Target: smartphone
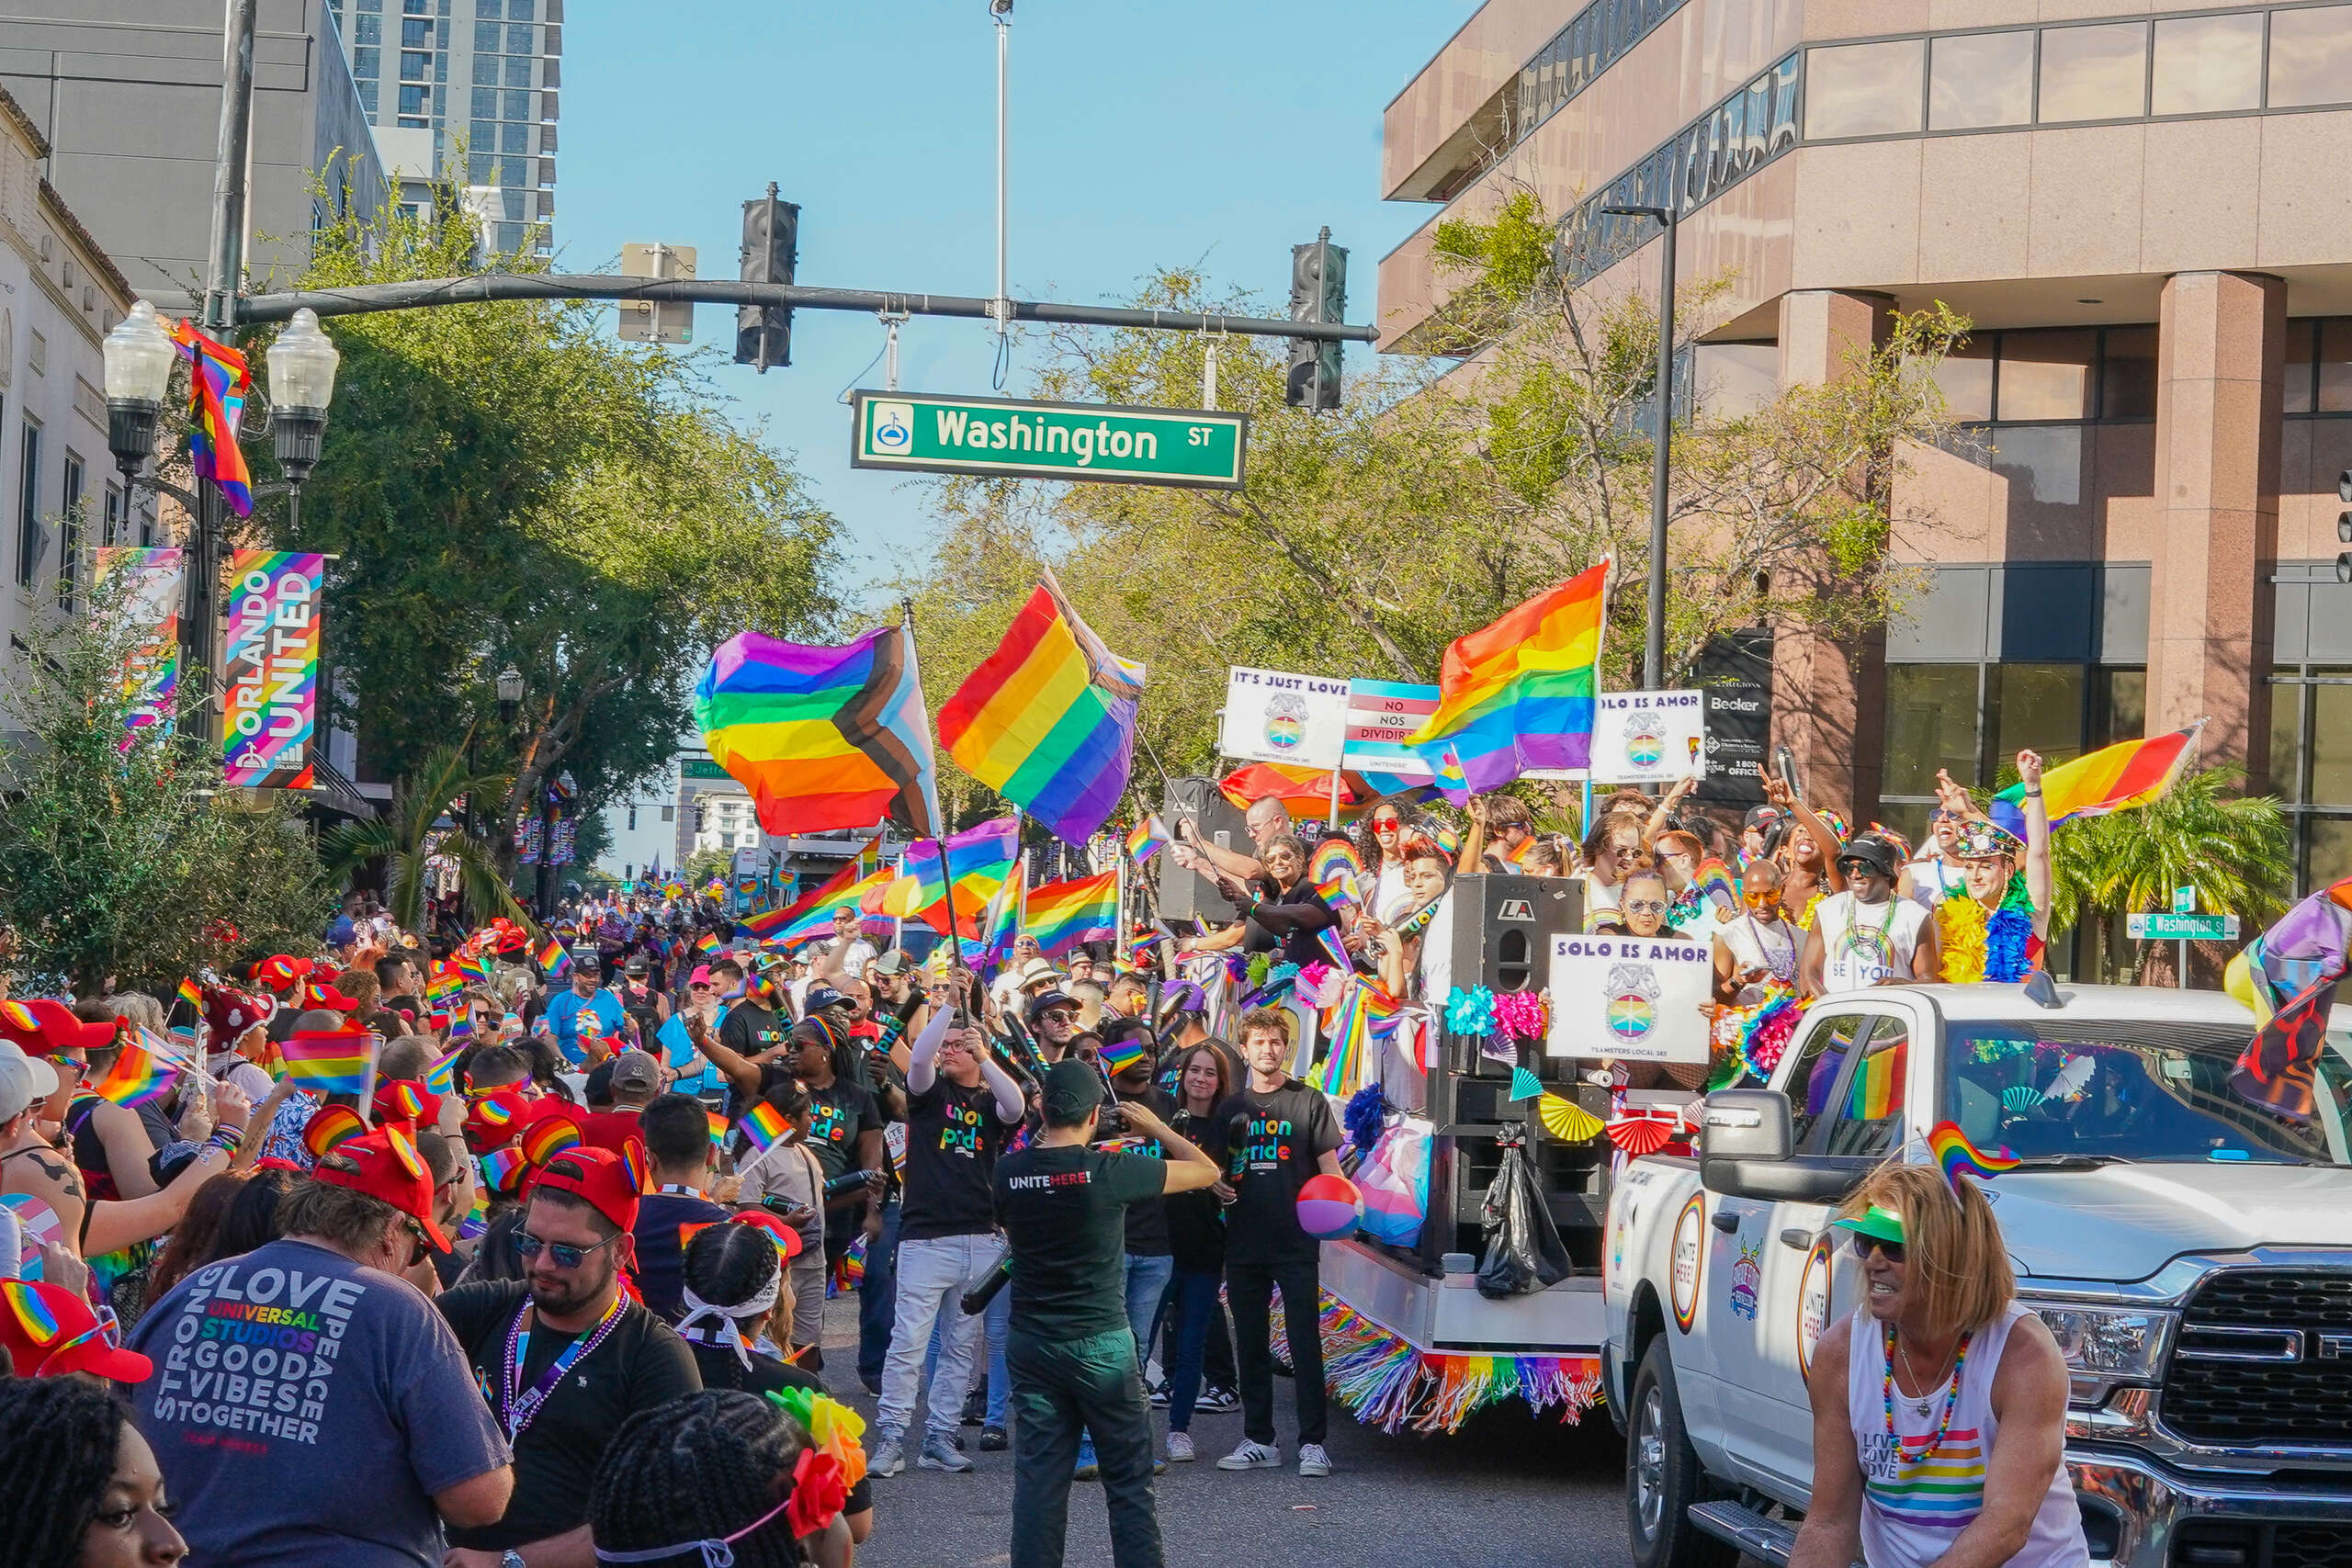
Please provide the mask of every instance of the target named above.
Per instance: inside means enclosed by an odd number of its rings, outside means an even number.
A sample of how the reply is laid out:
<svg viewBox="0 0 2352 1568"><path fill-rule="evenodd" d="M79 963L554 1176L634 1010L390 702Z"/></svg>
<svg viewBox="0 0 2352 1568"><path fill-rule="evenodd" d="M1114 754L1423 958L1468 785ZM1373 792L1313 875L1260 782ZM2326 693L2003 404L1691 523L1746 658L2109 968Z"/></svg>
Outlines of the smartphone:
<svg viewBox="0 0 2352 1568"><path fill-rule="evenodd" d="M1775 748L1775 771L1795 796L1802 801L1804 793L1796 773L1792 747L1783 742Z"/></svg>

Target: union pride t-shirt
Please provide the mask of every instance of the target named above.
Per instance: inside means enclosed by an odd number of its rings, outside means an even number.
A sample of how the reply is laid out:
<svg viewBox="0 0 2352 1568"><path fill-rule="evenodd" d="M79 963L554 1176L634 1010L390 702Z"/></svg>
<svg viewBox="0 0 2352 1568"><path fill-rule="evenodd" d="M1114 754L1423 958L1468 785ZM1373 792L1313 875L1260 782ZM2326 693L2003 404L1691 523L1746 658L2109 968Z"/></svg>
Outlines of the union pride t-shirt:
<svg viewBox="0 0 2352 1568"><path fill-rule="evenodd" d="M1213 1115L1227 1179L1236 1190L1236 1201L1226 1211L1227 1258L1257 1262L1313 1260L1319 1255L1319 1244L1303 1230L1296 1216L1297 1197L1306 1181L1319 1172L1319 1156L1339 1149L1341 1135L1329 1099L1294 1077L1270 1094L1245 1088L1229 1096Z"/></svg>

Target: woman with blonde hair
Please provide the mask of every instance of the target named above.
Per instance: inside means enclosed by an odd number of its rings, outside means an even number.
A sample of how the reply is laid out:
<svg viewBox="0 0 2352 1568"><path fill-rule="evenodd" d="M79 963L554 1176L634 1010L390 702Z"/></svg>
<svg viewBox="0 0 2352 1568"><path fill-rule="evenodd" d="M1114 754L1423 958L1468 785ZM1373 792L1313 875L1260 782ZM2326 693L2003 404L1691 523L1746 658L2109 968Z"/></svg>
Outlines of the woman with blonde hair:
<svg viewBox="0 0 2352 1568"><path fill-rule="evenodd" d="M1870 1174L1832 1221L1860 1258L1862 1303L1822 1335L1807 1381L1815 1424L1813 1501L1796 1541L1789 1568L1844 1568L1860 1559L1874 1568L1924 1568L1938 1561L1953 1568L2087 1568L2088 1550L2064 1459L2068 1368L2047 1325L2015 1300L2016 1283L1992 1206L1968 1176L1946 1179L1935 1166L1887 1164Z"/></svg>

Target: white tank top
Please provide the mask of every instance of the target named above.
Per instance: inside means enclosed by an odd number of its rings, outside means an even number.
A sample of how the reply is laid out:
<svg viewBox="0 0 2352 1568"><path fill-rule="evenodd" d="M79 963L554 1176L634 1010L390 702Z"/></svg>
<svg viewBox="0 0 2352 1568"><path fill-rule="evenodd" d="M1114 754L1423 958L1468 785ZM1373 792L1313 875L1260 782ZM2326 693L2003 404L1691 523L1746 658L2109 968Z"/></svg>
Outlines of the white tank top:
<svg viewBox="0 0 2352 1568"><path fill-rule="evenodd" d="M1823 898L1815 912L1815 927L1823 940L1825 988L1831 991L1867 987L1891 979L1909 979L1913 955L1929 911L1908 899L1892 898L1875 907L1860 905L1851 892L1840 892Z"/></svg>
<svg viewBox="0 0 2352 1568"><path fill-rule="evenodd" d="M1859 1307L1850 1322L1848 1401L1864 1484L1860 1537L1869 1568L1924 1568L1946 1552L1959 1534L1983 1509L1985 1474L1999 1427L1991 1404L1991 1390L2011 1328L2029 1310L2013 1303L1991 1326L1973 1335L1968 1346L1949 1427L1939 1442L1950 1378L1923 1401L1894 1393L1893 1443L1887 1438L1885 1338L1880 1325ZM2063 1461L2055 1468L2023 1547L2005 1568L2088 1568L2088 1553L2075 1495Z"/></svg>
<svg viewBox="0 0 2352 1568"><path fill-rule="evenodd" d="M1751 914L1745 914L1715 927L1715 934L1731 953L1737 973L1764 968L1784 982L1793 983L1796 977L1797 962L1803 933L1792 923L1776 922L1769 927Z"/></svg>

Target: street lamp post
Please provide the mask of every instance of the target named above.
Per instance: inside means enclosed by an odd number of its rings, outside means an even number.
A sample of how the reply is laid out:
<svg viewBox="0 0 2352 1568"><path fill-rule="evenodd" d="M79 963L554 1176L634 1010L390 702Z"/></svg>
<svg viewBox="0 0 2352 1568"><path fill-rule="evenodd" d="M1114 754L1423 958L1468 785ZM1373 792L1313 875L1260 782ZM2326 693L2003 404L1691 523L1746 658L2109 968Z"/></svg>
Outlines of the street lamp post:
<svg viewBox="0 0 2352 1568"><path fill-rule="evenodd" d="M1677 268L1678 214L1670 206L1606 206L1600 210L1607 215L1650 218L1660 225L1663 241L1657 333L1657 409L1651 504L1651 529L1646 632L1644 659L1644 685L1648 690L1663 690L1668 548L1668 488L1674 352L1674 299Z"/></svg>
<svg viewBox="0 0 2352 1568"><path fill-rule="evenodd" d="M266 352L275 455L288 479L289 534L298 534L300 492L320 457L340 356L333 343L321 330L315 311L299 310Z"/></svg>

